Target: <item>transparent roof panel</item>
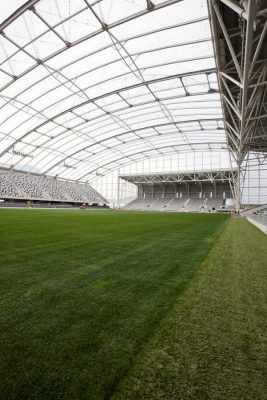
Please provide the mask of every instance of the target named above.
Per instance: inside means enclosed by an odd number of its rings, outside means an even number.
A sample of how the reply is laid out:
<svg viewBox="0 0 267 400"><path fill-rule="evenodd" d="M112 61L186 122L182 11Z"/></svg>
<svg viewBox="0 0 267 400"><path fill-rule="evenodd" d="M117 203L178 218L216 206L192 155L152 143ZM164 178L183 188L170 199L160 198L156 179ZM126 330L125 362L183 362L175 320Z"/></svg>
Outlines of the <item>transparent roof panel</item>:
<svg viewBox="0 0 267 400"><path fill-rule="evenodd" d="M44 22L43 22L32 12L26 11L23 15L19 17L11 24L5 29L5 32L11 40L18 44L18 45L23 46L38 38L38 36L44 34L48 29Z"/></svg>
<svg viewBox="0 0 267 400"><path fill-rule="evenodd" d="M0 49L0 165L65 178L85 181L96 172L104 173L136 160L175 151L197 151L203 148L226 149L226 140L206 1L183 0L115 0L37 0L14 13L1 27ZM1 1L0 14L9 15L8 6ZM18 8L23 2L16 1Z"/></svg>

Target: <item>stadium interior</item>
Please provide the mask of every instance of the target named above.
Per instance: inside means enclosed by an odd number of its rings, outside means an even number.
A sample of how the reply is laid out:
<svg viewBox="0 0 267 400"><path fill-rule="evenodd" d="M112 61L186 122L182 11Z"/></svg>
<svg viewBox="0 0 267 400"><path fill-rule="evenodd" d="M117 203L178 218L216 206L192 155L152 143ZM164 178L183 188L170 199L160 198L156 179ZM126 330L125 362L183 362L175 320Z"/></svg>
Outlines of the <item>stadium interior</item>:
<svg viewBox="0 0 267 400"><path fill-rule="evenodd" d="M11 0L0 2L0 251L1 258L0 311L0 400L262 400L267 397L266 376L266 328L267 212L267 0Z"/></svg>

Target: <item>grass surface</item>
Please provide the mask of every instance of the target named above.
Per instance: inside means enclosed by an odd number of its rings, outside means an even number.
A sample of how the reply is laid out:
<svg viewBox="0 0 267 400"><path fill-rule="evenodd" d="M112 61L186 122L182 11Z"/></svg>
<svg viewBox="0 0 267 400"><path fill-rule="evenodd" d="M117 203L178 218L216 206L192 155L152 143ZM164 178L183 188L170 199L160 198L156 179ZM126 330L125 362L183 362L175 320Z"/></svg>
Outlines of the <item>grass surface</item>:
<svg viewBox="0 0 267 400"><path fill-rule="evenodd" d="M146 350L148 343L164 323L167 314L194 274L200 262L208 252L226 220L225 215L183 214L99 211L9 210L0 210L1 260L0 309L1 325L0 342L0 399L40 400L61 399L109 399L117 385Z"/></svg>
<svg viewBox="0 0 267 400"><path fill-rule="evenodd" d="M267 400L266 337L267 328L266 317L267 244L267 236L244 220L233 219L229 221L225 229L209 255L198 270L184 292L182 293L162 328L151 341L145 354L126 379L112 399L121 400L175 400Z"/></svg>
<svg viewBox="0 0 267 400"><path fill-rule="evenodd" d="M264 375L266 319L265 315L267 254L267 237L244 220L230 219L223 215L96 211L12 210L0 210L1 258L0 313L0 398L6 400L79 400L109 399L118 400L261 400L266 398Z"/></svg>

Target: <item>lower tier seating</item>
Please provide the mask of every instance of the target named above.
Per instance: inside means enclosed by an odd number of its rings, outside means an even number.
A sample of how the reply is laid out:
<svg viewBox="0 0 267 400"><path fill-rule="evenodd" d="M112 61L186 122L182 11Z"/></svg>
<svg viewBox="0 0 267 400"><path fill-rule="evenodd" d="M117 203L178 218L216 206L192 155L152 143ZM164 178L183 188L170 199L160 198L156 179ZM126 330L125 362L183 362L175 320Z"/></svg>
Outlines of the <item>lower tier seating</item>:
<svg viewBox="0 0 267 400"><path fill-rule="evenodd" d="M155 198L150 197L146 198L138 198L133 201L125 206L124 209L129 210L137 210L160 211L169 211L192 212L207 212L219 210L222 206L223 202L223 199L211 199L173 198Z"/></svg>

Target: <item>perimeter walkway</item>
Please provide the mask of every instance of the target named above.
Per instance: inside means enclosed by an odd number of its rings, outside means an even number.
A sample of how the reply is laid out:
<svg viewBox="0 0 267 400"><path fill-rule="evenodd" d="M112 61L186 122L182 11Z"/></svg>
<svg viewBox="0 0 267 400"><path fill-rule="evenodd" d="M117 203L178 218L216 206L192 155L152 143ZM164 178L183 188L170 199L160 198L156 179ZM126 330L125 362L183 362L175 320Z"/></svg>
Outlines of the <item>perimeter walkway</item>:
<svg viewBox="0 0 267 400"><path fill-rule="evenodd" d="M264 382L267 375L266 366L266 324L266 285L267 263L267 236L245 220L233 219L227 223L226 227L210 253L166 319L156 337L152 339L148 350L133 369L114 396L113 400L161 399L168 400L262 400L266 398L267 387Z"/></svg>
<svg viewBox="0 0 267 400"><path fill-rule="evenodd" d="M267 233L267 216L263 215L259 215L251 214L252 215L247 215L247 220L254 225L259 229L265 233L266 235Z"/></svg>

